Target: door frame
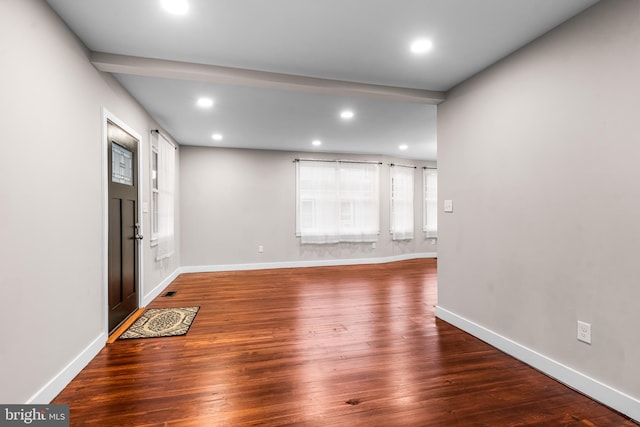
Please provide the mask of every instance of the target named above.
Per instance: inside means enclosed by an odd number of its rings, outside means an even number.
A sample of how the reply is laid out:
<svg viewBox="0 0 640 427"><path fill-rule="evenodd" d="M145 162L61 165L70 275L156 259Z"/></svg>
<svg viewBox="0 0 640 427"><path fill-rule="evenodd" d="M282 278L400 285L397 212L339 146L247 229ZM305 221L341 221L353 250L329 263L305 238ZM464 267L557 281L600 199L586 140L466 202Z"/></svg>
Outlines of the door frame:
<svg viewBox="0 0 640 427"><path fill-rule="evenodd" d="M143 218L143 187L146 183L142 169L142 163L141 146L143 142L141 135L104 107L102 109L102 166L101 170L102 180L102 299L103 329L105 333L105 342L109 335L109 325L108 316L109 312L108 293L109 249L108 245L109 241L108 229L109 219L109 193L108 191L109 181L107 121L110 121L124 130L138 140L136 151L137 161L136 168L137 172L138 194L138 220L141 230L145 230ZM138 265L138 293L137 297L138 301L138 307L142 307L143 297L143 244L144 240L140 240L137 247Z"/></svg>

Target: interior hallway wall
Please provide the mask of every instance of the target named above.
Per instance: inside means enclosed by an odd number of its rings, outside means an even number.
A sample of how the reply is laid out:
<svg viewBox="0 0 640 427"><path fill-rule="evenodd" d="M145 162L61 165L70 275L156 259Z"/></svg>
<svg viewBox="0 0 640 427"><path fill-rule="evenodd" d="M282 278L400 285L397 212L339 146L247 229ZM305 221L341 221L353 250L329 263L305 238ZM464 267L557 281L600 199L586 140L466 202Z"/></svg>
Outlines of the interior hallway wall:
<svg viewBox="0 0 640 427"><path fill-rule="evenodd" d="M640 167L640 2L636 0L607 0L599 3L519 51L454 89L438 110L438 148L440 211L444 199L453 199L454 213L440 215L438 306L638 400L640 396L640 341L638 337L640 289L640 264L636 258L640 247ZM577 320L592 324L592 345L577 342Z"/></svg>
<svg viewBox="0 0 640 427"><path fill-rule="evenodd" d="M89 62L86 49L47 5L41 0L2 0L0 4L0 114L3 153L0 157L0 258L2 265L0 279L0 322L3 326L0 333L0 403L24 403L33 399L42 402L53 396L42 394L43 388L97 340L105 339L103 281L102 109L105 108L141 135L143 202L149 200L149 130L158 127L132 97L109 75L98 72ZM145 240L142 292L148 293L180 266L180 243L177 235L176 255L162 265L155 263L153 252ZM148 213L143 218L146 236L150 236Z"/></svg>
<svg viewBox="0 0 640 427"><path fill-rule="evenodd" d="M433 163L393 159L374 155L356 155L214 148L198 147L181 147L182 261L184 266L210 266L267 263L279 263L327 260L364 259L437 252L437 245L426 239L422 224L423 201L422 196L422 166ZM381 200L381 233L374 249L370 243L345 243L326 245L301 245L295 234L296 189L295 158L351 159L383 162L380 178ZM418 165L415 175L415 227L414 239L410 241L393 242L389 232L390 192L389 162ZM264 247L264 253L258 253L258 244Z"/></svg>

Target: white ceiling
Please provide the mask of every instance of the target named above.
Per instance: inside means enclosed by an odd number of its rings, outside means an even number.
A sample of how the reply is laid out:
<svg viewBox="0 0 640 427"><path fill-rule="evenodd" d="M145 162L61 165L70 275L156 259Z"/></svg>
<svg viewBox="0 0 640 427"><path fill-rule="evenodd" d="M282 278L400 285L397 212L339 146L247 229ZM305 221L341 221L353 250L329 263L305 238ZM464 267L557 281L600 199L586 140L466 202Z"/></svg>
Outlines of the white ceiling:
<svg viewBox="0 0 640 427"><path fill-rule="evenodd" d="M118 54L119 65L100 69L112 72L125 87L180 144L288 150L369 153L424 160L436 160L436 104L449 89L597 2L592 0L188 0L189 12L182 16L169 15L160 6L160 0L46 0L91 51ZM218 67L192 72L191 64L203 64L274 73L253 73L250 80L234 79L244 71L223 69L228 78L220 79ZM411 40L423 36L433 41L433 50L419 57L408 51ZM184 72L165 72L176 63L158 62L135 68L131 56L192 63L176 65ZM202 95L215 99L215 106L207 111L195 107L195 100ZM299 81L292 85L273 84L273 80L296 80L283 74L319 78ZM355 118L347 123L338 117L340 110L349 107L355 112ZM391 96L377 96L378 89L369 85L384 85ZM406 97L401 88L421 89L416 96ZM225 135L218 143L210 138L215 131ZM319 149L311 146L313 138L324 141ZM408 150L399 152L399 144L408 144ZM359 86L344 82L367 83Z"/></svg>

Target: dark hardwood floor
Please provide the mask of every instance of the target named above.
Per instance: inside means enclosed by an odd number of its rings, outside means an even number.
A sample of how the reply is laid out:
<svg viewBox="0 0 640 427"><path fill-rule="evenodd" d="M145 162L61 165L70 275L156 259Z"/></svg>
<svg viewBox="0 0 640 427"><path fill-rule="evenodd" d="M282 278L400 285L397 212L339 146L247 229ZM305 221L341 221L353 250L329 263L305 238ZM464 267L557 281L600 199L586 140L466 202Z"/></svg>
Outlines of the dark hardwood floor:
<svg viewBox="0 0 640 427"><path fill-rule="evenodd" d="M178 292L173 298L158 297L149 307L201 306L189 333L181 337L123 340L108 345L52 403L69 403L72 426L369 426L636 426L633 422L446 323L435 318L436 290L436 260L414 260L388 264L196 274L182 274L166 289Z"/></svg>

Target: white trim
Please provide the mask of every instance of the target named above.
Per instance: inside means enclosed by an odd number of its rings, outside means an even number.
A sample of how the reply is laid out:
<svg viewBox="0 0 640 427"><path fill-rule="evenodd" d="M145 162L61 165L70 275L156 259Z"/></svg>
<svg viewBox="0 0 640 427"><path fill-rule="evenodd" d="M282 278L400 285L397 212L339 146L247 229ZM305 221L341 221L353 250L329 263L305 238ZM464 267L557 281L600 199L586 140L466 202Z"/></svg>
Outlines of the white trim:
<svg viewBox="0 0 640 427"><path fill-rule="evenodd" d="M103 107L101 122L102 129L101 138L101 149L102 153L101 170L102 208L102 291L102 296L103 324L102 326L104 333L108 335L108 242L108 185L108 158L107 127L107 119L112 115Z"/></svg>
<svg viewBox="0 0 640 427"><path fill-rule="evenodd" d="M162 293L181 273L193 273L258 270L286 268L299 268L325 266L356 265L363 264L379 264L413 259L432 258L437 258L437 253L432 252L430 253L414 253L381 258L338 259L330 260L299 261L285 262L261 263L232 264L189 266L178 267L173 273L168 276L144 297L142 307L146 306Z"/></svg>
<svg viewBox="0 0 640 427"><path fill-rule="evenodd" d="M161 282L152 290L144 296L143 301L141 307L145 307L155 299L172 281L176 279L178 275L182 273L181 268L177 268L173 273L168 276Z"/></svg>
<svg viewBox="0 0 640 427"><path fill-rule="evenodd" d="M108 172L109 168L108 161L107 120L112 122L124 130L138 140L136 153L138 160L137 164L138 206L138 221L140 225L140 229L144 230L142 203L143 198L142 189L143 188L142 159L141 151L143 142L140 134L130 127L103 106L102 111L102 202L102 263L103 269L102 273L103 291L103 327L104 333L108 336L108 256L108 187L109 181ZM143 280L143 244L138 243L138 306L142 308Z"/></svg>
<svg viewBox="0 0 640 427"><path fill-rule="evenodd" d="M256 270L263 269L294 268L367 264L379 264L414 259L437 258L437 252L429 253L416 253L377 258L365 258L284 262L264 263L236 264L201 266L180 267L168 276L143 298L140 307L146 306L154 299L172 282L182 273L226 271ZM104 347L109 333L106 330L97 337L64 368L28 400L25 404L48 404L73 380ZM105 329L108 328L107 313L105 309Z"/></svg>
<svg viewBox="0 0 640 427"><path fill-rule="evenodd" d="M616 410L640 422L640 401L603 383L524 346L439 306L436 306L436 317L478 338L503 352L516 358L553 378L599 402Z"/></svg>
<svg viewBox="0 0 640 427"><path fill-rule="evenodd" d="M88 364L101 350L106 343L107 337L106 333L102 333L97 337L65 367L24 403L27 404L49 404Z"/></svg>
<svg viewBox="0 0 640 427"><path fill-rule="evenodd" d="M378 258L364 258L344 259L322 260L295 261L285 262L261 263L235 264L210 265L190 266L184 266L180 268L180 273L191 273L208 272L231 271L256 270L286 268L302 268L307 267L330 266L356 265L363 264L379 264L407 260L425 258L437 258L437 252L431 252L427 253L414 253Z"/></svg>

